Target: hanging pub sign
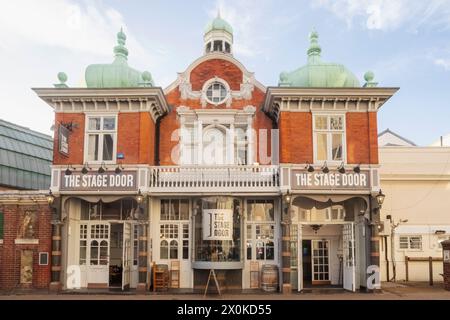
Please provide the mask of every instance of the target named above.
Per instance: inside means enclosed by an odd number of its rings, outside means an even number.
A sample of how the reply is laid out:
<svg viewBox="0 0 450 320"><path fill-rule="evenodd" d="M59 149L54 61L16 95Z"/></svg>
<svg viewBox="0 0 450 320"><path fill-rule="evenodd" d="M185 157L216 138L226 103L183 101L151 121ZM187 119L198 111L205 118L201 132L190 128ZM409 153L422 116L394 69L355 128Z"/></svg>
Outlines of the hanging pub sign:
<svg viewBox="0 0 450 320"><path fill-rule="evenodd" d="M361 190L370 189L370 171L366 170L361 170L358 174L352 171L350 172L341 173L337 171L329 171L328 173L324 173L321 171L309 172L306 170L297 170L293 169L291 172L291 189L314 190L327 190L331 189L348 190Z"/></svg>
<svg viewBox="0 0 450 320"><path fill-rule="evenodd" d="M69 146L68 142L69 136L69 131L65 126L61 125L59 125L58 134L58 149L59 153L63 154L64 156L68 156L69 154Z"/></svg>
<svg viewBox="0 0 450 320"><path fill-rule="evenodd" d="M202 213L203 229L203 240L233 240L233 209L204 209Z"/></svg>
<svg viewBox="0 0 450 320"><path fill-rule="evenodd" d="M106 173L90 172L84 175L80 172L74 172L67 176L63 170L61 173L61 183L60 190L63 191L137 191L137 171L123 171L118 174L114 172L104 172Z"/></svg>

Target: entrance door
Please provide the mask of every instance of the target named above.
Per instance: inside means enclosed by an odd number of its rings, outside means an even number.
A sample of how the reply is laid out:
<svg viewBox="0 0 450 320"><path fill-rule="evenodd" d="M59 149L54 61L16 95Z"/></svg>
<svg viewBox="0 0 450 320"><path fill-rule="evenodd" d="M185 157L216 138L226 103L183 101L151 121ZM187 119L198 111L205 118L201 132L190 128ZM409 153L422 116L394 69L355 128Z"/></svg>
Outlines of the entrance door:
<svg viewBox="0 0 450 320"><path fill-rule="evenodd" d="M297 253L298 259L298 291L304 290L303 289L303 262L303 254L302 235L302 224L298 224L298 235L297 248L299 248Z"/></svg>
<svg viewBox="0 0 450 320"><path fill-rule="evenodd" d="M122 272L122 290L129 289L130 287L131 277L132 255L132 232L131 223L127 222L123 222L123 244L122 267L123 265Z"/></svg>
<svg viewBox="0 0 450 320"><path fill-rule="evenodd" d="M89 265L87 277L88 287L99 288L108 287L109 281L109 263L110 241L110 223L90 223L89 238Z"/></svg>
<svg viewBox="0 0 450 320"><path fill-rule="evenodd" d="M330 283L329 256L329 240L311 240L312 254L311 258L312 268L312 285L329 285Z"/></svg>
<svg viewBox="0 0 450 320"><path fill-rule="evenodd" d="M343 224L343 285L344 289L354 292L355 290L355 258L354 235L354 228L353 223Z"/></svg>

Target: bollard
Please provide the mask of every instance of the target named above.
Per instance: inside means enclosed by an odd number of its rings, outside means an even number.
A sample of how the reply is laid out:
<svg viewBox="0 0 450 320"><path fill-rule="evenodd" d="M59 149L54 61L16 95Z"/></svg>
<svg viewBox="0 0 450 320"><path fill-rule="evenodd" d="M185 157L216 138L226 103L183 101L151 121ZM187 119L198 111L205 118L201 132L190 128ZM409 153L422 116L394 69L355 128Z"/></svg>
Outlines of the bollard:
<svg viewBox="0 0 450 320"><path fill-rule="evenodd" d="M444 289L448 291L450 291L450 240L446 240L441 243L442 244L443 252L443 267L444 285Z"/></svg>

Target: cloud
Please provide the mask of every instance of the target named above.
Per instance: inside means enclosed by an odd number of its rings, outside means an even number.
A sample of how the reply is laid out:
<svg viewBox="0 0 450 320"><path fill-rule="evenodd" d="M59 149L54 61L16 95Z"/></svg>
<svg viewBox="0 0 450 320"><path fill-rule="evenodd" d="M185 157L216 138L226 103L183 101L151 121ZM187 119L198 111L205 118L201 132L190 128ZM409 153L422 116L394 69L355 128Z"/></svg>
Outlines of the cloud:
<svg viewBox="0 0 450 320"><path fill-rule="evenodd" d="M346 22L348 27L351 28L355 20L361 22L361 25L370 30L393 30L403 26L409 27L412 31L426 23L433 25L443 25L450 28L450 2L445 0L431 0L427 1L419 0L314 0L313 7L318 8L323 8L330 11L342 20Z"/></svg>
<svg viewBox="0 0 450 320"><path fill-rule="evenodd" d="M115 9L107 6L100 2L89 1L81 4L71 0L16 0L3 2L0 12L0 41L4 48L12 50L25 46L38 45L60 48L112 58L112 48L116 42L115 37L120 28L124 27L127 37L127 45L133 56L140 60L149 60L149 55L141 44L128 30L122 14Z"/></svg>
<svg viewBox="0 0 450 320"><path fill-rule="evenodd" d="M288 15L279 8L276 11L277 5L275 2L267 0L256 1L252 0L217 0L213 9L208 12L211 19L216 18L218 10L225 20L230 23L233 28L234 34L234 39L233 50L235 54L252 58L262 54L269 56L270 41L278 36L275 32L285 31L292 25L298 24L298 15L290 13Z"/></svg>
<svg viewBox="0 0 450 320"><path fill-rule="evenodd" d="M445 70L450 71L450 59L445 59L439 58L434 60L435 65L437 65L443 67Z"/></svg>

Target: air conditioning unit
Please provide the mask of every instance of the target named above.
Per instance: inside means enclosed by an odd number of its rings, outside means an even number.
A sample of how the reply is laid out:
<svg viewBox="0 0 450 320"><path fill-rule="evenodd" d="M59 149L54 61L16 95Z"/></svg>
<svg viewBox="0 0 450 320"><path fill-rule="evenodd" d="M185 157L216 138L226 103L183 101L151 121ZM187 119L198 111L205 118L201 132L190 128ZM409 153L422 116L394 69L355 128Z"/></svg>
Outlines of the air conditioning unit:
<svg viewBox="0 0 450 320"><path fill-rule="evenodd" d="M378 226L379 235L382 236L387 236L391 235L391 224L390 220L383 220L385 221L380 221L380 223Z"/></svg>

